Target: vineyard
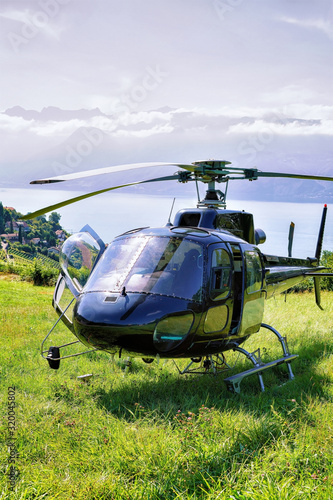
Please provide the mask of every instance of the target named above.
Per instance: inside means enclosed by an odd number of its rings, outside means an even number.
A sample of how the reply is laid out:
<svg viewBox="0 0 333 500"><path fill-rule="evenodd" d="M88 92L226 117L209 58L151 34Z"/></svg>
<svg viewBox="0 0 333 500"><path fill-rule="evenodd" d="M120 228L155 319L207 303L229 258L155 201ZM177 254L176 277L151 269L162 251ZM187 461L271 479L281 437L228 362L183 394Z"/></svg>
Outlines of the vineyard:
<svg viewBox="0 0 333 500"><path fill-rule="evenodd" d="M25 252L17 250L11 247L9 256L12 256L17 263L29 263L33 263L35 259L43 265L46 266L55 268L59 270L61 269L61 268L60 264L56 261L52 259L41 254L36 254L38 255L33 256Z"/></svg>

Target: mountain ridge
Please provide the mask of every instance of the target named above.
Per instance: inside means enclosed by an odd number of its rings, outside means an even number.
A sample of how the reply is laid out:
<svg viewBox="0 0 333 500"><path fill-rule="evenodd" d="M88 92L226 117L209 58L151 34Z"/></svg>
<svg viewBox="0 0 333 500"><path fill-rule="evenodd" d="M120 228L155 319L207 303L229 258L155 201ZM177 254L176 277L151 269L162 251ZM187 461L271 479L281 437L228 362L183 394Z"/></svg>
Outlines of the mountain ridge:
<svg viewBox="0 0 333 500"><path fill-rule="evenodd" d="M108 115L99 108L68 110L53 106L44 107L41 111L27 110L21 106L14 106L1 113L9 120L7 135L3 140L4 148L8 147L8 159L0 161L1 178L0 187L27 187L30 181L35 179L129 163L152 162L190 163L201 158L230 160L235 167L256 168L260 170L315 175L333 176L332 141L329 135L315 133L311 136L300 136L305 127L320 127L321 120L305 120L301 117L286 117L282 123L285 127L299 125L299 133L283 134L273 132L273 127L279 120L276 114L265 115L271 121L261 124L264 128L256 130L258 117L242 112L240 116L212 113L195 110L178 109L165 106L147 111L133 111L120 115ZM333 189L328 182L275 179L261 179L256 183L231 183L229 191L229 197L259 200L289 201L333 201ZM111 186L174 173L167 168L166 173L148 170L147 171L125 172L105 178L97 178L61 185L62 189L91 191L104 188L107 181ZM173 183L156 183L152 192L164 195L178 191ZM148 195L153 187L143 185L139 189ZM24 119L28 124L16 123L15 118ZM237 127L237 122L242 124L241 133ZM6 128L2 128L2 134L6 135Z"/></svg>

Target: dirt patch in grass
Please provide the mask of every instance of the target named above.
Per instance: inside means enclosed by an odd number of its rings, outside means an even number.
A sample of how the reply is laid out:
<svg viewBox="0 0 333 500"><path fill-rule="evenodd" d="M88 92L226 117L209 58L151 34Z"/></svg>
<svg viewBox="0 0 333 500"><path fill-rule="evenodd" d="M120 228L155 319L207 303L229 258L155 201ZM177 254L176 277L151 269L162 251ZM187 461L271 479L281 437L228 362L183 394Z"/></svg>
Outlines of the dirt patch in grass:
<svg viewBox="0 0 333 500"><path fill-rule="evenodd" d="M0 276L0 280L15 281L21 281L20 276L16 275L17 274L5 273L1 273Z"/></svg>

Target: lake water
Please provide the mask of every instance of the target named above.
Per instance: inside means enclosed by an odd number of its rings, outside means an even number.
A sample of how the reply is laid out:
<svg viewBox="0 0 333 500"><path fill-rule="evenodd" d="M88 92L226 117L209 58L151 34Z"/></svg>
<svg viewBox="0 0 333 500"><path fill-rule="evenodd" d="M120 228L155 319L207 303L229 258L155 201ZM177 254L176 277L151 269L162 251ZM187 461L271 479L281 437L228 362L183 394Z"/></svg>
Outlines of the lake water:
<svg viewBox="0 0 333 500"><path fill-rule="evenodd" d="M154 227L162 226L167 223L172 204L173 198L169 197L145 196L140 194L116 193L100 195L57 210L61 215L61 223L64 228L71 232L79 231L85 224L89 224L101 237L106 242L110 242L115 236L133 228L147 226ZM292 220L295 224L295 229L293 251L293 256L305 258L309 256L314 256L321 217L323 204L290 203L228 200L227 208L233 210L244 210L254 214L255 227L263 229L267 236L266 244L260 245L262 252L280 255L287 255L289 226ZM82 193L51 189L47 186L37 186L33 189L0 189L0 200L4 206L11 206L20 212L24 214L78 195ZM333 250L333 207L328 206L328 211L323 248L327 250ZM196 198L179 198L175 201L173 215L182 208L196 207Z"/></svg>

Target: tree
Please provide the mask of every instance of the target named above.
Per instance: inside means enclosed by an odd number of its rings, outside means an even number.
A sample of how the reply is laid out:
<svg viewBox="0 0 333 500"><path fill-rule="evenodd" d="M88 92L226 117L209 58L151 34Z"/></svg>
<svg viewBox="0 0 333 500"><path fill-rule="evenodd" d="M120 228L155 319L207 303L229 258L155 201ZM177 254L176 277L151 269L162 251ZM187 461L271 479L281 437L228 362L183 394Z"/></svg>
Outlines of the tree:
<svg viewBox="0 0 333 500"><path fill-rule="evenodd" d="M48 220L51 225L53 231L55 231L59 229L61 229L61 227L59 223L61 216L60 214L56 212L52 212L50 215Z"/></svg>
<svg viewBox="0 0 333 500"><path fill-rule="evenodd" d="M4 208L4 222L8 222L11 221L11 211L6 208Z"/></svg>
<svg viewBox="0 0 333 500"><path fill-rule="evenodd" d="M18 239L21 244L23 243L23 229L21 225L19 227L19 232Z"/></svg>
<svg viewBox="0 0 333 500"><path fill-rule="evenodd" d="M4 215L4 211L2 202L0 202L0 234L3 234L4 232L5 226Z"/></svg>
<svg viewBox="0 0 333 500"><path fill-rule="evenodd" d="M55 235L51 235L48 240L48 242L50 245L51 246L56 246L57 242L56 236Z"/></svg>
<svg viewBox="0 0 333 500"><path fill-rule="evenodd" d="M55 222L53 223L58 224L61 218L61 215L60 214L56 212L52 212L49 217L49 222Z"/></svg>
<svg viewBox="0 0 333 500"><path fill-rule="evenodd" d="M321 260L321 264L327 268L328 268L328 272L332 272L333 262L333 253L332 251L324 250L322 256ZM333 291L333 279L327 277L325 278L321 278L320 283L321 281L321 289L331 291Z"/></svg>

